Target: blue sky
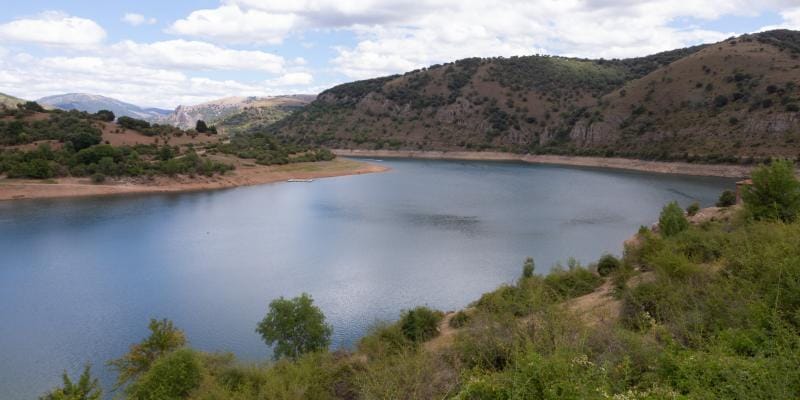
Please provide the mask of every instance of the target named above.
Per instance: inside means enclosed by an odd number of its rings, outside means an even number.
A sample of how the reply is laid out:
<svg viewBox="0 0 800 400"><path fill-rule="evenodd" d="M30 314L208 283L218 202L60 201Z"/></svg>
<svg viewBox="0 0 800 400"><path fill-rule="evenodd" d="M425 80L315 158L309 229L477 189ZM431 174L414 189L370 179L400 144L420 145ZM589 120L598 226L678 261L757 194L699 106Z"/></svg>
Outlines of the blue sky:
<svg viewBox="0 0 800 400"><path fill-rule="evenodd" d="M291 0L117 1L113 2L30 0L7 3L0 21L0 92L31 99L67 92L85 92L105 95L146 106L172 108L179 104L192 104L227 96L296 93L316 93L338 83L396 73L470 56L491 57L540 53L570 56L617 58L638 56L704 42L712 42L737 34L775 28L800 29L800 0L766 0L759 2L736 0L517 0L495 1L449 0Z"/></svg>

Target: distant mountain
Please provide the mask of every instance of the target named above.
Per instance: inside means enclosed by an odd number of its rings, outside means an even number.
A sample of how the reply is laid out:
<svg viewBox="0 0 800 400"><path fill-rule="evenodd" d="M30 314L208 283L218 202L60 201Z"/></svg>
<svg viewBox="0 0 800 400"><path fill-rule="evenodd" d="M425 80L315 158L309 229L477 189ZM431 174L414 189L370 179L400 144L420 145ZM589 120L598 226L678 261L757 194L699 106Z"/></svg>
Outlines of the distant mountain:
<svg viewBox="0 0 800 400"><path fill-rule="evenodd" d="M651 56L619 60L597 60L535 55L506 58L471 58L397 75L343 84L322 92L312 104L269 127L274 132L297 142L338 148L452 150L491 150L525 153L547 153L708 162L749 162L776 156L797 158L800 148L800 31L777 30L731 38L722 42L659 53Z"/></svg>
<svg viewBox="0 0 800 400"><path fill-rule="evenodd" d="M293 111L301 108L315 99L316 95L286 95L284 96L262 97L229 97L191 106L179 106L172 112L165 116L159 118L157 122L177 126L184 129L194 127L197 120L202 120L209 124L235 131L242 131L270 124L286 116Z"/></svg>
<svg viewBox="0 0 800 400"><path fill-rule="evenodd" d="M12 96L6 94L0 93L0 107L14 108L18 104L24 103L27 101L22 99Z"/></svg>
<svg viewBox="0 0 800 400"><path fill-rule="evenodd" d="M41 104L64 110L76 110L94 113L103 109L112 111L117 117L124 116L148 120L154 120L170 113L172 111L155 108L144 108L115 99L99 95L76 93L56 95L42 98L36 101Z"/></svg>

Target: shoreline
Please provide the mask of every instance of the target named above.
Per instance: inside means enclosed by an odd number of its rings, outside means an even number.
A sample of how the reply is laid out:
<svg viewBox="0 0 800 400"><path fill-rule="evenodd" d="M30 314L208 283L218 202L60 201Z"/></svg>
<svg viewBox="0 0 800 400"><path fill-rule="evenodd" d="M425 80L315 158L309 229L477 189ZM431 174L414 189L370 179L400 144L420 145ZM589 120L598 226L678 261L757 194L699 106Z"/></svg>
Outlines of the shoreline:
<svg viewBox="0 0 800 400"><path fill-rule="evenodd" d="M722 164L696 164L684 162L672 162L650 161L622 158L546 155L519 154L500 152L439 151L389 150L364 150L332 149L333 154L343 157L371 157L446 160L499 161L516 161L534 164L561 165L583 167L605 168L668 174L733 178L742 178L749 177L754 166Z"/></svg>
<svg viewBox="0 0 800 400"><path fill-rule="evenodd" d="M140 179L124 179L102 184L94 184L87 178L60 178L48 181L40 181L29 179L0 179L0 201L61 198L68 198L138 194L152 194L177 193L214 190L281 182L291 179L316 179L384 172L390 168L366 162L338 158L332 161L327 161L271 166L263 166L248 164L238 166L232 173L207 177L198 176L193 178L182 176L172 178L166 177L157 177L151 181Z"/></svg>

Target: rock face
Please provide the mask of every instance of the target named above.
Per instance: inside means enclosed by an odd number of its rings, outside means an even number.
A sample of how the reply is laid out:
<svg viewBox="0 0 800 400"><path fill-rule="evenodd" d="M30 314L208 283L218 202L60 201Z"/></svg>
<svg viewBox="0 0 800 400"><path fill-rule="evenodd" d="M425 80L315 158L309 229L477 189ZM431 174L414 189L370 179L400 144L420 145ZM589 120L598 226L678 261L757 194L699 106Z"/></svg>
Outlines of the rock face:
<svg viewBox="0 0 800 400"><path fill-rule="evenodd" d="M100 110L111 110L117 117L124 116L152 121L169 113L171 111L154 108L144 108L115 99L99 95L80 93L70 93L72 94L55 95L42 98L36 101L45 106L66 110L76 110L94 113Z"/></svg>
<svg viewBox="0 0 800 400"><path fill-rule="evenodd" d="M227 118L252 108L272 108L290 110L302 107L315 99L315 95L287 95L285 96L263 97L230 97L190 106L180 105L172 112L157 119L157 122L184 128L193 128L198 120L202 120L209 124L218 124Z"/></svg>
<svg viewBox="0 0 800 400"><path fill-rule="evenodd" d="M718 43L623 60L593 60L539 56L462 60L397 75L340 85L323 92L311 105L272 126L276 133L301 142L340 148L427 150L493 150L519 152L617 156L664 160L679 160L709 162L738 162L778 156L797 157L800 151L800 32L779 30L732 38Z"/></svg>

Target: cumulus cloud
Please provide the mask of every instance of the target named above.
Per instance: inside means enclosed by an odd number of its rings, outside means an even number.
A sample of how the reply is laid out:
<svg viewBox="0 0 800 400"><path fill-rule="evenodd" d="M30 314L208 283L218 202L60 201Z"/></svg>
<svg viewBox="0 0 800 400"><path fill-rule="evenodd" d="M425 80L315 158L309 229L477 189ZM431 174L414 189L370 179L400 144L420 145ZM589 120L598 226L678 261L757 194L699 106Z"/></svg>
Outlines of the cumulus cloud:
<svg viewBox="0 0 800 400"><path fill-rule="evenodd" d="M106 32L102 27L92 20L68 15L60 12L49 11L30 18L19 19L0 25L0 41L32 43L53 46L84 48L100 44L106 38Z"/></svg>
<svg viewBox="0 0 800 400"><path fill-rule="evenodd" d="M111 51L133 63L165 68L170 68L200 70L238 70L263 71L271 73L281 73L285 62L282 57L261 51L249 50L238 50L223 48L206 42L179 40L171 40L151 43L138 43L131 41L124 41L111 46Z"/></svg>
<svg viewBox="0 0 800 400"><path fill-rule="evenodd" d="M277 43L294 34L301 36L309 31L348 30L357 36L357 44L349 46L336 46L337 55L331 61L338 71L352 78L363 78L417 68L435 63L473 56L510 56L542 52L569 56L610 58L638 56L699 43L716 41L739 32L719 32L676 23L677 19L713 20L726 15L757 15L766 10L781 10L796 4L796 0L766 0L759 2L736 0L680 1L672 0L508 0L497 2L474 0L297 0L291 2L255 0L222 0L219 7L196 11L171 25L170 32L201 37L216 41L238 43ZM787 25L793 23L793 15L783 15Z"/></svg>
<svg viewBox="0 0 800 400"><path fill-rule="evenodd" d="M176 34L187 35L206 38L211 38L233 43L264 43L271 44L280 43L296 23L296 17L292 14L285 14L271 13L256 9L243 10L237 5L225 5L216 9L207 9L194 11L184 19L176 20L167 31Z"/></svg>
<svg viewBox="0 0 800 400"><path fill-rule="evenodd" d="M127 13L122 17L122 21L132 26L139 26L144 24L151 25L155 24L157 21L157 19L152 17L147 17L141 14L135 13Z"/></svg>

